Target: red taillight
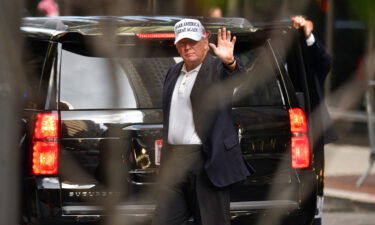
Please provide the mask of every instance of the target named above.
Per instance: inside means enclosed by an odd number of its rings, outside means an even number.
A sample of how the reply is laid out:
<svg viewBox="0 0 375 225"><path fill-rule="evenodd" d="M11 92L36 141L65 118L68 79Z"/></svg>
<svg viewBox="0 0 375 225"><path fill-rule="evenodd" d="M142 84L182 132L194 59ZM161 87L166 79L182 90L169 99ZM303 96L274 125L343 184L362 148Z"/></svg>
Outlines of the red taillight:
<svg viewBox="0 0 375 225"><path fill-rule="evenodd" d="M292 136L291 139L291 149L292 167L299 169L306 168L310 166L310 157L311 153L309 140L307 134L308 129L307 128L307 120L305 114L303 110L299 108L293 108L289 110L290 124Z"/></svg>
<svg viewBox="0 0 375 225"><path fill-rule="evenodd" d="M289 113L291 130L292 133L307 133L307 122L305 114L303 110L299 108L291 108L293 109L289 109Z"/></svg>
<svg viewBox="0 0 375 225"><path fill-rule="evenodd" d="M137 33L136 36L140 39L171 39L175 38L175 34L173 33ZM209 35L209 33L205 33L205 36L208 37Z"/></svg>
<svg viewBox="0 0 375 225"><path fill-rule="evenodd" d="M58 115L54 113L41 113L37 115L37 119L34 131L34 138L38 139L51 138L57 138L58 136Z"/></svg>
<svg viewBox="0 0 375 225"><path fill-rule="evenodd" d="M48 143L39 141L35 141L33 147L33 165L32 169L34 175L45 174L56 174L57 172L58 162L57 164L58 156L58 143Z"/></svg>
<svg viewBox="0 0 375 225"><path fill-rule="evenodd" d="M300 169L309 167L310 163L310 152L309 141L307 136L303 136L301 137L292 137L291 143L292 149L291 153L292 161L292 167Z"/></svg>
<svg viewBox="0 0 375 225"><path fill-rule="evenodd" d="M37 175L57 174L58 170L58 151L59 153L58 140L59 134L58 129L59 119L58 114L54 113L41 113L37 115L37 119L35 125L33 140L32 159L32 174Z"/></svg>

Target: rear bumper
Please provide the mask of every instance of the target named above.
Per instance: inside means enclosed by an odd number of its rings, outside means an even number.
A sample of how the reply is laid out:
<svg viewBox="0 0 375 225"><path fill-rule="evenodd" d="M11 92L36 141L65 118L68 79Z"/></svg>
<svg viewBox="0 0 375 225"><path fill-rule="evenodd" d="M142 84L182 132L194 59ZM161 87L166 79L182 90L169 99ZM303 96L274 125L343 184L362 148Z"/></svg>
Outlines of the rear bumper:
<svg viewBox="0 0 375 225"><path fill-rule="evenodd" d="M286 200L277 200L273 201L259 201L237 202L232 202L230 205L230 209L232 214L237 214L248 213L249 211L266 210L281 210L287 212L291 212L296 210L300 207L297 202ZM91 215L95 216L100 215L106 215L106 211L105 208L98 206L62 206L62 212L63 216L84 216ZM155 210L155 205L120 205L112 209L117 213L121 215L147 216L153 215Z"/></svg>
<svg viewBox="0 0 375 225"><path fill-rule="evenodd" d="M35 220L36 224L40 225L55 224L59 225L66 224L96 224L105 221L109 218L116 218L122 221L128 221L129 224L142 225L150 224L155 212L155 205L150 204L138 205L127 205L123 204L110 209L100 206L76 206L64 206L60 208L62 214L46 218L46 217ZM232 224L253 224L260 219L262 220L271 218L277 221L277 224L284 225L306 225L311 224L313 218L307 218L303 208L297 202L288 200L276 200L272 201L259 201L237 202L232 202L230 206Z"/></svg>

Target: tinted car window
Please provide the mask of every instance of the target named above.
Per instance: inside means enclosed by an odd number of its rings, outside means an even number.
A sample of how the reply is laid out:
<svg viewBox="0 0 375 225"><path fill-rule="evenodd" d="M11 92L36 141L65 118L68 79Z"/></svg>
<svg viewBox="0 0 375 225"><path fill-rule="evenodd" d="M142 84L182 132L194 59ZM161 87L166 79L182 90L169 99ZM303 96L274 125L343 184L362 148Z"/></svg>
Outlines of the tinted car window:
<svg viewBox="0 0 375 225"><path fill-rule="evenodd" d="M68 105L70 109L90 109L113 108L160 108L162 99L161 94L164 77L167 69L176 63L172 57L136 58L119 58L112 61L108 58L100 57L94 57L82 55L65 50L63 50L62 55L61 82L60 101ZM81 88L84 83L85 88Z"/></svg>
<svg viewBox="0 0 375 225"><path fill-rule="evenodd" d="M43 69L48 47L50 42L44 41L38 41L29 39L25 39L25 52L24 56L25 68L26 77L28 86L26 86L22 94L22 98L25 104L25 107L32 109L40 108L43 103L43 99L45 99L47 77L43 77Z"/></svg>
<svg viewBox="0 0 375 225"><path fill-rule="evenodd" d="M166 56L130 57L111 59L104 57L89 56L63 49L62 53L60 102L70 109L81 109L136 108L161 108L163 82L167 69L182 59L178 57ZM265 47L259 47L242 52L239 56L245 67L246 73L234 91L235 106L279 105L283 104L282 97L280 89L272 60L265 53Z"/></svg>
<svg viewBox="0 0 375 225"><path fill-rule="evenodd" d="M275 67L275 61L267 52L266 47L258 47L245 52L239 56L245 68L245 73L242 78L240 84L234 89L234 106L263 106L284 105L281 88Z"/></svg>

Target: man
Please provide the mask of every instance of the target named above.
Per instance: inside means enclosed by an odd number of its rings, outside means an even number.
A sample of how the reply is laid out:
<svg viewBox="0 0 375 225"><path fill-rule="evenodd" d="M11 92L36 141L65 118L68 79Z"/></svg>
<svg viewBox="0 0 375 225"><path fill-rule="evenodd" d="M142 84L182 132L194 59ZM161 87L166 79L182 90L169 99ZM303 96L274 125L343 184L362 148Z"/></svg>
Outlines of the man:
<svg viewBox="0 0 375 225"><path fill-rule="evenodd" d="M327 76L331 68L332 64L332 60L330 55L326 51L322 45L319 41L315 39L313 32L314 26L312 21L308 20L302 16L295 16L291 18L293 25L297 29L302 29L306 40L307 49L306 56L308 61L307 68L310 73L308 75L313 84L311 84L312 90L311 94L312 96L312 100L311 104L313 108L314 115L319 117L322 123L321 130L317 130L316 136L314 141L316 142L320 141L325 144L330 143L337 140L337 136L332 127L332 122L327 109L324 102L324 83Z"/></svg>
<svg viewBox="0 0 375 225"><path fill-rule="evenodd" d="M162 156L162 167L159 193L156 212L153 225L179 225L185 223L192 215L196 224L209 225L230 225L230 203L228 186L245 179L253 173L252 168L247 164L242 155L236 130L231 115L230 99L234 89L224 82L242 70L241 64L233 54L236 37L231 38L231 33L224 28L218 30L217 39L217 45L208 42L204 28L198 20L190 19L184 19L175 24L175 42L176 48L183 61L170 68L165 78L163 94L164 128L164 146ZM217 57L211 56L208 52L210 46Z"/></svg>
<svg viewBox="0 0 375 225"><path fill-rule="evenodd" d="M331 56L326 51L320 42L316 40L312 32L314 28L313 22L301 16L295 16L291 18L293 25L296 29L302 29L306 43L304 56L306 57L307 65L307 78L310 83L310 96L312 109L312 113L310 116L313 122L313 139L315 148L321 150L314 154L316 163L318 170L316 170L317 176L318 177L324 178L324 144L330 143L338 139L332 125L332 121L324 101L324 82L331 68L332 62ZM321 218L314 220L314 225L321 224ZM318 194L319 196L323 196L323 187L320 187ZM322 199L318 204L320 204L320 211L323 207Z"/></svg>

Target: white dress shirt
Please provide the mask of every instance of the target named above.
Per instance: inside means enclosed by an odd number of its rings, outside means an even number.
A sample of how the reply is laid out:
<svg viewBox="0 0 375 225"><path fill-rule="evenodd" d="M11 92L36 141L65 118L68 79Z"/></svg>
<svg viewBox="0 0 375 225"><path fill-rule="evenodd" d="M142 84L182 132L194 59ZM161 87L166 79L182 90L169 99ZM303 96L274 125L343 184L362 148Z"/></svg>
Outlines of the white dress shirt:
<svg viewBox="0 0 375 225"><path fill-rule="evenodd" d="M168 144L201 144L201 141L199 137L196 132L193 118L192 107L190 97L191 92L193 87L198 73L202 65L201 64L192 70L188 72L186 70L185 63L182 68L178 78L176 82L172 96L169 119Z"/></svg>
<svg viewBox="0 0 375 225"><path fill-rule="evenodd" d="M306 42L308 46L312 46L315 42L315 38L312 32L310 35L306 40Z"/></svg>

